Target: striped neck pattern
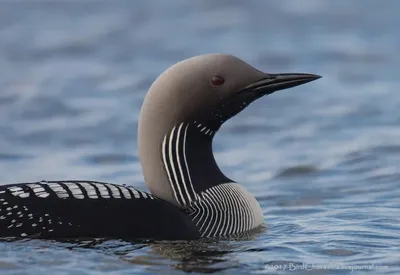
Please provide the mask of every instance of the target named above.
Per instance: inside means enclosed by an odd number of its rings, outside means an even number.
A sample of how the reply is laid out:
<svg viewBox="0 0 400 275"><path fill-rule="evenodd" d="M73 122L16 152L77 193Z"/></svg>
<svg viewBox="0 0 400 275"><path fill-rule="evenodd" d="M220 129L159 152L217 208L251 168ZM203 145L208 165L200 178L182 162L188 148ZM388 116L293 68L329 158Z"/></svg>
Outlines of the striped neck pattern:
<svg viewBox="0 0 400 275"><path fill-rule="evenodd" d="M213 134L217 131L212 130L206 126L202 125L201 123L197 123L195 120L194 123L201 133L205 133L203 134L206 135L213 136Z"/></svg>
<svg viewBox="0 0 400 275"><path fill-rule="evenodd" d="M195 191L193 185L186 155L186 144L189 124L182 123L178 126L175 126L170 133L164 137L162 145L162 153L163 161L174 196L179 205L184 206L188 205L194 200L198 199L198 196Z"/></svg>
<svg viewBox="0 0 400 275"><path fill-rule="evenodd" d="M169 183L175 200L184 211L189 214L201 233L202 237L221 236L226 236L247 231L255 228L263 223L263 215L260 206L254 197L242 187L225 177L219 169L213 157L211 145L215 131L203 124L195 122L189 123L182 123L174 127L164 138L162 144L162 159Z"/></svg>
<svg viewBox="0 0 400 275"><path fill-rule="evenodd" d="M162 159L167 176L169 182L176 202L183 208L187 207L192 202L198 199L197 192L213 186L219 183L226 182L226 178L219 169L215 162L212 152L212 140L216 132L203 124L195 122L189 123L182 123L174 127L168 134L164 136L162 144ZM219 181L214 183L209 180L204 180L207 172L212 180ZM206 181L210 184L207 187Z"/></svg>
<svg viewBox="0 0 400 275"><path fill-rule="evenodd" d="M255 197L247 191L241 186L235 183L224 183L208 189L200 194L198 200L192 203L192 205L186 209L193 221L199 229L202 237L228 236L248 231L256 228L263 224L263 213Z"/></svg>

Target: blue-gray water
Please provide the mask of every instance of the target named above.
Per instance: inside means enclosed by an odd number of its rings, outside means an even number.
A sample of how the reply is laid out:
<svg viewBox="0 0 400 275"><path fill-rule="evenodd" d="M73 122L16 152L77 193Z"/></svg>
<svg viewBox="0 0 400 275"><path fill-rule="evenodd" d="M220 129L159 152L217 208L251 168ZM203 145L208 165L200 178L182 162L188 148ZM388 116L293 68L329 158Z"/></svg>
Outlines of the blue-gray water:
<svg viewBox="0 0 400 275"><path fill-rule="evenodd" d="M254 104L225 125L215 139L216 158L223 171L256 195L264 211L266 230L253 239L212 242L138 244L119 241L68 243L32 240L0 243L0 274L180 274L186 271L196 272L285 274L296 268L293 274L348 274L353 267L353 274L400 274L400 31L400 2L363 0L351 1L308 0L274 1L26 1L0 1L0 184L40 180L87 179L129 184L146 190L137 156L136 139L139 110L147 89L154 79L171 64L194 55L211 52L231 53L268 72L308 72L320 74L323 78L313 83L277 93Z"/></svg>

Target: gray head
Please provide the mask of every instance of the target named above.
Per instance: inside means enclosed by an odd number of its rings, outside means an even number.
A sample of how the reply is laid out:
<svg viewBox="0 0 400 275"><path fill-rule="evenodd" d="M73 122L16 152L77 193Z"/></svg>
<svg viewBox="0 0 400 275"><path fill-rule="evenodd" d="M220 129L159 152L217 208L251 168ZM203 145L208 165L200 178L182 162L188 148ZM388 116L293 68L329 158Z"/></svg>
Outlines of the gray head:
<svg viewBox="0 0 400 275"><path fill-rule="evenodd" d="M195 198L196 194L210 187L231 181L219 170L212 153L212 138L223 123L237 114L255 100L273 92L303 84L320 78L320 76L309 74L268 74L260 71L234 56L222 54L208 54L191 58L175 64L158 77L151 87L144 101L139 122L138 140L139 154L146 182L153 194L182 207L187 206Z"/></svg>

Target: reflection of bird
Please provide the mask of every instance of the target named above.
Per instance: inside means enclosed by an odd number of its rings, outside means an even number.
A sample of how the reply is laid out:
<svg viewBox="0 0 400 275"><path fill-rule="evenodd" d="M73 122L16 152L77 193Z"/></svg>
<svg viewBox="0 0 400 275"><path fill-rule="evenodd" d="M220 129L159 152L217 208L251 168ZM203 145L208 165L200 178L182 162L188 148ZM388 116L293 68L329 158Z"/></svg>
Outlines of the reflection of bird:
<svg viewBox="0 0 400 275"><path fill-rule="evenodd" d="M174 269L181 270L185 272L210 273L220 272L229 269L238 267L240 264L238 260L232 258L232 253L245 250L251 250L251 241L255 240L264 230L264 226L257 227L259 228L231 236L228 238L211 238L189 241L158 241L151 244L151 251L154 253L146 255L148 264L158 262L153 257L159 261L160 255L167 259L177 261L174 265ZM137 263L139 259L143 260L143 257L137 256L137 253L131 253L133 254L121 256L121 258L130 262Z"/></svg>
<svg viewBox="0 0 400 275"><path fill-rule="evenodd" d="M144 101L139 124L138 136L139 153L146 183L151 191L151 195L126 186L92 181L48 181L0 186L0 236L21 236L49 238L74 237L152 238L159 239L191 239L214 236L228 236L258 228L263 222L263 213L254 196L225 176L217 166L212 150L213 137L224 122L241 111L256 99L279 90L296 86L319 78L319 76L308 74L265 74L234 56L219 54L209 54L188 59L169 68L152 85Z"/></svg>

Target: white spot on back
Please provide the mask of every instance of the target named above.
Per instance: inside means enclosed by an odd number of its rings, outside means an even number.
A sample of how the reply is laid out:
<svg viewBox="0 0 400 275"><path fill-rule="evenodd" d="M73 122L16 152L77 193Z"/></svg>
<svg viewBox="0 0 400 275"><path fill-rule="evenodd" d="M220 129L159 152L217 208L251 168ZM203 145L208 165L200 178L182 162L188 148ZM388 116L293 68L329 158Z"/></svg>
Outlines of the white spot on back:
<svg viewBox="0 0 400 275"><path fill-rule="evenodd" d="M25 192L21 190L22 191L18 191L12 192L10 193L15 196L19 196L21 194Z"/></svg>
<svg viewBox="0 0 400 275"><path fill-rule="evenodd" d="M85 198L83 193L78 185L72 182L67 182L69 183L65 183L67 188L70 190L73 196L74 197L78 199L83 199Z"/></svg>
<svg viewBox="0 0 400 275"><path fill-rule="evenodd" d="M147 198L150 196L146 193L141 191L137 191L144 197L142 198Z"/></svg>
<svg viewBox="0 0 400 275"><path fill-rule="evenodd" d="M123 195L126 199L130 199L131 197L129 190L124 186L118 186L118 187L122 193Z"/></svg>
<svg viewBox="0 0 400 275"><path fill-rule="evenodd" d="M89 198L93 199L97 199L98 197L96 191L94 187L88 183L84 182L78 184L83 187L86 191L88 195Z"/></svg>
<svg viewBox="0 0 400 275"><path fill-rule="evenodd" d="M59 198L68 198L69 196L67 192L64 188L64 187L57 183L47 183L47 184L56 194Z"/></svg>
<svg viewBox="0 0 400 275"><path fill-rule="evenodd" d="M112 196L115 198L121 198L119 191L119 189L113 185L111 184L107 184L109 183L105 184L109 187L112 193Z"/></svg>
<svg viewBox="0 0 400 275"><path fill-rule="evenodd" d="M9 187L8 190L12 191L10 192L20 191L23 189L20 187Z"/></svg>
<svg viewBox="0 0 400 275"><path fill-rule="evenodd" d="M139 192L134 188L133 187L129 187L128 186L129 190L131 190L134 195L135 198L140 198Z"/></svg>
<svg viewBox="0 0 400 275"><path fill-rule="evenodd" d="M49 193L45 191L45 190L41 185L37 184L27 184L27 186L31 188L36 196L41 197L39 198L43 198L43 194L48 194L49 196ZM46 195L45 197L47 197Z"/></svg>
<svg viewBox="0 0 400 275"><path fill-rule="evenodd" d="M98 190L102 198L110 198L109 192L107 188L103 185L105 184L95 183L94 184Z"/></svg>

